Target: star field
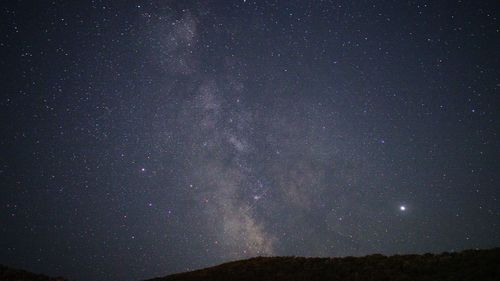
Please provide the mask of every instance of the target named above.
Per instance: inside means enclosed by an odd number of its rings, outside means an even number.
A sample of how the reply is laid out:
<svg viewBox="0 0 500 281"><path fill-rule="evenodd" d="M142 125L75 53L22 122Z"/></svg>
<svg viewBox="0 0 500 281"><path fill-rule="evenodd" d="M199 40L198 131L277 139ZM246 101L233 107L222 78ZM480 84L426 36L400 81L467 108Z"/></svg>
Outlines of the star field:
<svg viewBox="0 0 500 281"><path fill-rule="evenodd" d="M436 252L500 246L499 134L498 5L495 1L79 1L18 1L6 1L0 5L0 66L2 70L0 108L0 264L81 280L139 280L260 255L331 256Z"/></svg>

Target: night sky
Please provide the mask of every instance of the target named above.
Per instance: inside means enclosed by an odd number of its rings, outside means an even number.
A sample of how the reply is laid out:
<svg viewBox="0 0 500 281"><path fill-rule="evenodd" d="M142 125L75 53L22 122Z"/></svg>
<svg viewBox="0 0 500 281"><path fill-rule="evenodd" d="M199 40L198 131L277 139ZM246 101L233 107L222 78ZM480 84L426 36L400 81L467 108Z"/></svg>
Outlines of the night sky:
<svg viewBox="0 0 500 281"><path fill-rule="evenodd" d="M84 281L97 280L137 280L215 265L227 261L262 255L332 256L437 252L500 246L500 198L499 130L500 112L499 5L497 1L127 1L10 1L0 3L0 88L0 264Z"/></svg>

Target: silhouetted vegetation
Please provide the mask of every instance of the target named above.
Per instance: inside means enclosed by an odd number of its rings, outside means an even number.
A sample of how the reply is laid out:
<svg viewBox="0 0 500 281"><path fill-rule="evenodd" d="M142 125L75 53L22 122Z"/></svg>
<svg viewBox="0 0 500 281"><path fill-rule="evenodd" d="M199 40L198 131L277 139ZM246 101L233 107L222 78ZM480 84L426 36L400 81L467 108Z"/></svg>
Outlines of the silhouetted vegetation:
<svg viewBox="0 0 500 281"><path fill-rule="evenodd" d="M424 281L437 280L443 281L456 280L486 281L491 280L500 280L500 247L489 250L468 250L457 253L451 253L415 255L397 255L388 257L378 254L361 257L327 258L273 257L260 257L228 263L205 269L184 273L176 274L161 278L152 279L149 281L184 281L237 280L241 281L268 280L278 281L283 280L307 281L326 280L358 281L369 280L373 281L380 280L396 280L400 281L409 280L420 280Z"/></svg>
<svg viewBox="0 0 500 281"><path fill-rule="evenodd" d="M14 269L0 265L0 280L3 281L67 281L66 279L59 277L54 278L39 274L35 274L27 271L16 269Z"/></svg>

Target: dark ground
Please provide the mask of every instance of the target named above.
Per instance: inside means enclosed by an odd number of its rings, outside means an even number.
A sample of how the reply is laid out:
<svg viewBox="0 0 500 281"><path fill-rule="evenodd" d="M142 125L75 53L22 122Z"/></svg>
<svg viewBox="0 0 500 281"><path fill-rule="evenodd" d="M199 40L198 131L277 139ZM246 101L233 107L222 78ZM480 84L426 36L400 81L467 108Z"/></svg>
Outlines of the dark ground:
<svg viewBox="0 0 500 281"><path fill-rule="evenodd" d="M45 275L32 273L24 270L10 268L2 265L0 265L0 280L3 281L66 281L68 280L61 277L49 277Z"/></svg>
<svg viewBox="0 0 500 281"><path fill-rule="evenodd" d="M363 257L323 258L281 257L259 257L240 261L232 262L209 268L190 272L171 275L166 277L153 279L148 281L188 281L231 280L272 280L276 281L283 280L311 281L316 280L340 280L344 281L357 280L481 280L500 280L500 247L489 250L468 250L457 253L451 253L415 255L397 255L389 257L377 254Z"/></svg>
<svg viewBox="0 0 500 281"><path fill-rule="evenodd" d="M500 280L500 247L488 250L468 250L457 253L451 253L415 255L404 255L386 256L377 254L361 257L323 258L285 257L259 257L222 264L214 267L152 279L147 281L184 281L237 280L242 281L271 280L275 281L286 280L304 281L325 280L359 281L368 280L372 281L381 280L438 280L442 281L451 280L477 280L486 281ZM68 281L61 277L54 278L17 269L13 269L0 265L0 281Z"/></svg>

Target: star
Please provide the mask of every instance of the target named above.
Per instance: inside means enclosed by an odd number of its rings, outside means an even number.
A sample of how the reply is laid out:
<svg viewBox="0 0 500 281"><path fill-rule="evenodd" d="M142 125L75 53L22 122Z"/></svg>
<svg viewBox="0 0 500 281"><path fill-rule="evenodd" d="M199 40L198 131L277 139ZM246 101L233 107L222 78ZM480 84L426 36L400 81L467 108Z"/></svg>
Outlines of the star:
<svg viewBox="0 0 500 281"><path fill-rule="evenodd" d="M23 259L25 267L44 270L38 258L61 265L61 273L72 271L65 259L65 246L72 248L71 263L87 265L70 278L83 281L124 279L122 268L129 268L125 276L146 280L160 272L174 272L260 255L346 256L383 253L439 252L444 249L500 246L498 231L500 161L494 161L498 149L496 92L500 87L495 60L484 55L498 34L492 1L470 1L465 5L454 3L446 15L436 6L393 1L389 4L352 6L349 1L277 1L235 0L233 5L187 0L176 6L166 1L144 1L112 6L81 1L73 7L43 3L26 13L27 4L3 0L0 14L3 24L0 50L10 56L0 61L1 87L7 89L0 99L0 112L11 120L0 127L0 185L10 188L0 188L0 240L9 251L0 251L0 263ZM103 13L89 21L81 19L81 10ZM55 247L54 235L67 238L63 247ZM99 258L88 258L87 252L99 253ZM34 259L26 244L38 251ZM153 250L144 256L144 245ZM73 224L76 218L82 221L76 228Z"/></svg>

